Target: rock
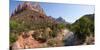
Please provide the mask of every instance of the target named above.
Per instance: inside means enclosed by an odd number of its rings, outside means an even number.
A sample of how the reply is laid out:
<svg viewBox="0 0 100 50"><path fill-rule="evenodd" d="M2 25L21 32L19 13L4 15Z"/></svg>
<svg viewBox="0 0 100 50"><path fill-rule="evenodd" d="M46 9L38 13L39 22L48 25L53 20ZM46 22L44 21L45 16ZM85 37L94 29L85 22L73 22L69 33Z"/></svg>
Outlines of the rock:
<svg viewBox="0 0 100 50"><path fill-rule="evenodd" d="M31 3L33 2L24 2L23 4L19 4L18 6L12 14L11 16L13 16L25 10L32 10L40 13L45 15L45 11L44 13L43 8L41 8L40 4L37 2Z"/></svg>
<svg viewBox="0 0 100 50"><path fill-rule="evenodd" d="M65 35L64 40L65 46L71 46L75 45L76 40L74 34L71 32L69 32L69 33Z"/></svg>
<svg viewBox="0 0 100 50"><path fill-rule="evenodd" d="M39 42L35 40L32 36L32 33L35 31L30 31L28 32L27 33L27 34L25 32L21 33L18 37L18 40L14 43L13 43L12 47L11 45L12 50L24 49L28 48L26 49L31 48L36 48L41 47ZM24 36L28 35L26 36L28 37L24 37ZM25 35L25 34L26 34L26 35Z"/></svg>

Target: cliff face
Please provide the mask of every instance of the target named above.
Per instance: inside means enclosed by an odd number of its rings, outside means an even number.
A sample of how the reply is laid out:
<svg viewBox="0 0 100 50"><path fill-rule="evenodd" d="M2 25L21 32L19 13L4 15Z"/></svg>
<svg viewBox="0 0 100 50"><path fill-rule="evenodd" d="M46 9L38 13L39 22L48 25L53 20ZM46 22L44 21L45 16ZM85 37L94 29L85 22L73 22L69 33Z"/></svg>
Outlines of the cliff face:
<svg viewBox="0 0 100 50"><path fill-rule="evenodd" d="M43 8L41 8L40 4L37 2L34 3L30 2L24 2L23 4L19 4L15 10L12 14L11 16L13 16L25 10L32 10L40 13L46 15L44 11L43 12Z"/></svg>

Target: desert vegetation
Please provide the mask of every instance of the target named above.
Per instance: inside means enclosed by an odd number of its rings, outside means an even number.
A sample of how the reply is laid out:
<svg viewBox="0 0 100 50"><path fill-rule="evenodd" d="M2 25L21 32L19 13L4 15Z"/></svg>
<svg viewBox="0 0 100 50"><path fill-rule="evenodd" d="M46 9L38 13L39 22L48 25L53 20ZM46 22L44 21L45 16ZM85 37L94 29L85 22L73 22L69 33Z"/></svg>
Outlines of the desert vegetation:
<svg viewBox="0 0 100 50"><path fill-rule="evenodd" d="M94 14L88 14L84 15L73 23L69 23L64 20L64 19L60 17L57 19L54 18L45 14L43 10L40 6L39 3L35 3L36 5L37 6L32 6L31 3L27 2L23 3L23 4L18 6L15 11L14 14L13 12L10 18L10 24L9 22L10 26L10 47L12 50L16 49L20 48L18 49L32 48L36 48L51 47L67 46L82 45L87 45L94 44L94 27L95 29L94 22Z"/></svg>

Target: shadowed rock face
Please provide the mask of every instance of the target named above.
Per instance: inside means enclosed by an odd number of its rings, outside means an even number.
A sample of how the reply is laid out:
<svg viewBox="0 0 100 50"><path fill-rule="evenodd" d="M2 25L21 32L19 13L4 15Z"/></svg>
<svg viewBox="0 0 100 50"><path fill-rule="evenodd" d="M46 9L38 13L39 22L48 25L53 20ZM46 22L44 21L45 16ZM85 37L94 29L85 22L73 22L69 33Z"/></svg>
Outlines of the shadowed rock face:
<svg viewBox="0 0 100 50"><path fill-rule="evenodd" d="M73 32L69 32L65 34L64 39L65 46L68 46L75 45L74 41L75 43L75 37Z"/></svg>

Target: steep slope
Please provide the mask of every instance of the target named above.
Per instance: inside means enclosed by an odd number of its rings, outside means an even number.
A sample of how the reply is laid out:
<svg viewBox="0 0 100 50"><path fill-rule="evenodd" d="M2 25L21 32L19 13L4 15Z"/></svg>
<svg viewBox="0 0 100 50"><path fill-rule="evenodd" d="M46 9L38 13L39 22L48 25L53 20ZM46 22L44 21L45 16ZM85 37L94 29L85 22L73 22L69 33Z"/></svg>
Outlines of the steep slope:
<svg viewBox="0 0 100 50"><path fill-rule="evenodd" d="M94 41L94 32L95 34L94 30L95 26L94 25L94 14L88 14L83 16L74 23L72 24L71 28L72 30L80 41L83 43L86 41L87 37L90 38L89 41L92 41L90 43L88 42L86 43L92 44ZM91 38L91 37L92 37L93 38Z"/></svg>
<svg viewBox="0 0 100 50"><path fill-rule="evenodd" d="M94 32L95 34L94 29L94 14L89 14L82 16L80 19L76 20L76 22L72 24L70 30L72 31L72 35L70 32L67 34L71 34L71 36L69 36L69 37L64 39L65 46L69 46L80 45L84 45L82 44L87 45L95 44L94 43ZM66 37L69 35L64 36Z"/></svg>
<svg viewBox="0 0 100 50"><path fill-rule="evenodd" d="M47 16L43 10L40 6L39 3L36 3L32 4L29 2L24 2L22 5L18 6L16 12L15 10L15 14L14 12L10 19L11 20L10 24L13 24L9 26L11 26L11 31L15 30L19 31L18 30L21 31L27 29L25 30L34 29L38 29L48 27L52 27L57 24L55 20L54 20L48 16ZM17 28L13 28L14 24L11 22L17 23L15 24L16 26L15 27ZM23 27L23 28L22 29L22 27ZM21 30L19 30L19 29L20 29Z"/></svg>

